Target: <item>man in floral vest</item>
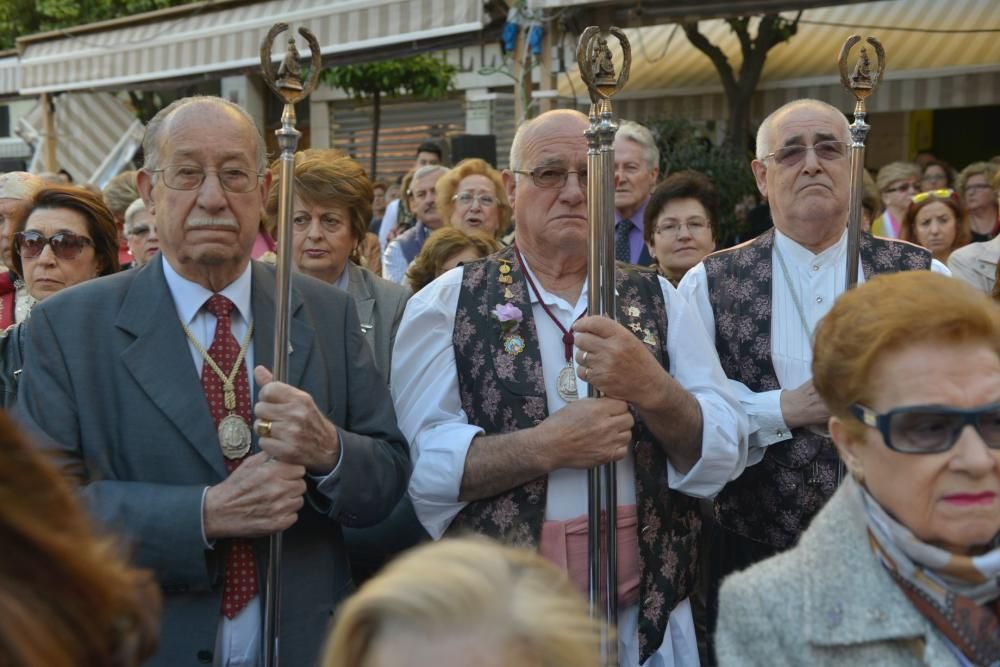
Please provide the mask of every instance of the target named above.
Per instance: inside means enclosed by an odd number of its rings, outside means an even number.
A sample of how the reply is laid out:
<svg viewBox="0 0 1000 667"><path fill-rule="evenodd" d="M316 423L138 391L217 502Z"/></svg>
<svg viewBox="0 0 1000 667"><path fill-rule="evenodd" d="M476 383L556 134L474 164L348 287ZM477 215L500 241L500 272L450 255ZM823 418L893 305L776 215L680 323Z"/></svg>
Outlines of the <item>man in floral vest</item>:
<svg viewBox="0 0 1000 667"><path fill-rule="evenodd" d="M792 546L821 506L833 494L841 478L839 461L826 429L829 413L813 387L811 376L811 340L817 321L828 312L846 284L847 225L850 194L849 126L843 114L827 103L809 99L790 102L767 117L760 127L752 167L760 193L769 201L774 227L748 243L711 255L686 274L678 289L698 311L736 393L751 419L750 455L745 473L717 496L715 507L719 528L712 559L713 599L723 576ZM930 252L911 244L861 235L859 282L874 274L933 268ZM939 262L933 262L935 271L948 272Z"/></svg>
<svg viewBox="0 0 1000 667"><path fill-rule="evenodd" d="M587 117L573 110L547 112L519 128L511 149L510 169L502 174L516 216L517 244L494 255L448 272L411 299L398 332L393 361L393 394L401 427L410 440L415 466L409 490L419 519L434 538L470 531L537 549L564 568L583 591L586 587L587 556L586 470L617 460L619 647L621 665L698 665L690 607L700 525L696 497L709 497L741 473L745 459L746 419L729 389L715 353L690 309L669 284L649 271L619 265L617 273L617 321L587 315ZM588 381L607 394L605 398L586 399Z"/></svg>

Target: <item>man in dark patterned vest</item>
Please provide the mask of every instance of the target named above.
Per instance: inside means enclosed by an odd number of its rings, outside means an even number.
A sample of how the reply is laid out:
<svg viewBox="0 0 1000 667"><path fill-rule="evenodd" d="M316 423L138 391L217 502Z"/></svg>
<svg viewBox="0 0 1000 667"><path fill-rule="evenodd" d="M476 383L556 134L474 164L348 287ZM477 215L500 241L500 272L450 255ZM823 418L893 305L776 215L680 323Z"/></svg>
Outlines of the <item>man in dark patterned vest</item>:
<svg viewBox="0 0 1000 667"><path fill-rule="evenodd" d="M445 274L411 299L397 335L392 374L401 427L409 436L415 464L410 491L418 517L433 537L470 531L537 549L565 568L582 589L586 589L586 469L617 460L619 565L619 652L622 666L697 665L689 598L694 578L700 522L696 498L712 495L743 470L745 419L729 389L715 353L686 303L654 273L620 265L617 277L618 321L586 316L587 294L586 116L565 110L546 113L518 128L504 180L517 220L517 246ZM586 399L588 380L607 394L607 398Z"/></svg>
<svg viewBox="0 0 1000 667"><path fill-rule="evenodd" d="M723 576L792 546L825 501L834 493L841 475L838 458L826 430L828 411L814 390L811 378L811 341L814 328L846 286L846 231L850 193L849 126L842 112L822 101L800 100L785 105L766 118L759 130L752 168L761 194L769 201L774 228L745 244L711 255L687 274L678 289L700 314L733 387L751 419L750 455L745 473L717 496L715 508L719 528L713 556L711 605ZM874 274L932 268L931 254L918 246L862 234L859 282ZM937 270L948 271L935 261Z"/></svg>

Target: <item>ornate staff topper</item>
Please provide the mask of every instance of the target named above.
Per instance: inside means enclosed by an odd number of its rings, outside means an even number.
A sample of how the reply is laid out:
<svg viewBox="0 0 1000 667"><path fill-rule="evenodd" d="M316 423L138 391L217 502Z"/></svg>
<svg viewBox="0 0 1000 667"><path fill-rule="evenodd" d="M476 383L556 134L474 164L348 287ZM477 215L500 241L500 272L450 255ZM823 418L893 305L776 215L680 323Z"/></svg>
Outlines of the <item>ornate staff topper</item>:
<svg viewBox="0 0 1000 667"><path fill-rule="evenodd" d="M856 115L859 109L864 114L864 100L873 93L875 89L880 83L885 70L885 51L880 42L874 37L868 37L866 41L875 50L877 61L875 70L871 71L871 64L866 48L862 46L859 53L859 58L852 73L848 74L848 58L851 50L862 38L858 35L852 35L845 42L841 50L838 61L841 82L844 88L854 95L857 101Z"/></svg>
<svg viewBox="0 0 1000 667"><path fill-rule="evenodd" d="M623 53L623 63L621 71L616 80L612 54L604 35L598 26L590 26L584 30L578 42L577 57L581 77L588 89L593 103L597 104L600 99L609 99L623 88L629 77L631 62L631 50L629 40L623 31L615 27L608 28L607 34L617 37Z"/></svg>
<svg viewBox="0 0 1000 667"><path fill-rule="evenodd" d="M295 103L305 99L315 88L321 68L321 55L319 45L314 35L308 29L300 28L298 32L308 42L311 53L311 63L308 80L303 84L299 56L294 37L289 38L285 56L276 73L272 72L271 59L272 48L275 37L287 29L287 24L275 23L261 44L260 53L262 77L284 103L280 128L275 132L281 152L279 160L280 172L278 187L279 199L279 215L277 235L278 257L276 273L275 317L273 377L277 382L288 382L288 372L292 261L291 246L291 227L293 212L295 154L301 134L296 128ZM270 535L264 606L264 630L261 651L261 664L265 667L277 667L279 659L280 597L282 533ZM258 435L266 438L270 433L270 423L258 422Z"/></svg>

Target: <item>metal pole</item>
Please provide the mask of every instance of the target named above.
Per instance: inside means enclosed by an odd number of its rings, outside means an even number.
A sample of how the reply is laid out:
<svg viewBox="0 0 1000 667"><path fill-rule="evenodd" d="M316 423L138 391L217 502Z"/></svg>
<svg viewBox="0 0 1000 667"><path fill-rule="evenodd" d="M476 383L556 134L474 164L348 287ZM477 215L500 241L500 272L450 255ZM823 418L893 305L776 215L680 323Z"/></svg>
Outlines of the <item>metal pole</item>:
<svg viewBox="0 0 1000 667"><path fill-rule="evenodd" d="M885 67L885 52L880 42L872 36L866 39L875 51L877 56L876 68L873 72L865 47L861 47L858 61L852 73L848 74L847 58L852 47L862 40L860 36L853 35L845 41L839 56L838 63L842 85L855 97L854 121L850 127L852 141L850 145L851 177L846 268L846 289L850 290L857 285L859 266L859 250L861 234L862 203L864 192L864 181L865 143L870 127L866 122L866 98L872 94L883 76Z"/></svg>
<svg viewBox="0 0 1000 667"><path fill-rule="evenodd" d="M588 252L588 313L594 315L616 318L615 293L614 200L614 139L618 126L614 122L610 99L627 81L631 60L629 41L622 31L612 26L607 33L617 37L624 55L621 73L616 79L610 50L600 28L592 26L583 31L578 45L577 56L581 75L591 95L590 124L585 133L588 143L588 175L587 182L589 235ZM602 660L607 667L618 666L617 641L611 631L617 624L617 507L616 464L612 462L588 471L588 599L592 616L605 619L601 640ZM590 384L587 396L599 398L603 394ZM602 582L604 595L601 600Z"/></svg>
<svg viewBox="0 0 1000 667"><path fill-rule="evenodd" d="M274 381L287 382L288 374L292 260L291 228L293 216L295 154L301 134L295 127L296 119L294 104L307 97L315 87L321 65L320 50L316 38L306 29L300 27L299 32L310 45L312 60L309 80L303 85L300 74L299 57L293 38L289 39L286 55L278 71L277 80L271 69L271 53L274 37L287 29L287 24L277 23L271 29L262 44L260 52L262 75L269 86L284 102L280 129L275 132L281 150L279 187L278 258L276 273L276 302L273 367ZM261 655L263 667L277 667L280 659L280 608L282 533L276 533L269 537L269 552L266 573L264 616Z"/></svg>

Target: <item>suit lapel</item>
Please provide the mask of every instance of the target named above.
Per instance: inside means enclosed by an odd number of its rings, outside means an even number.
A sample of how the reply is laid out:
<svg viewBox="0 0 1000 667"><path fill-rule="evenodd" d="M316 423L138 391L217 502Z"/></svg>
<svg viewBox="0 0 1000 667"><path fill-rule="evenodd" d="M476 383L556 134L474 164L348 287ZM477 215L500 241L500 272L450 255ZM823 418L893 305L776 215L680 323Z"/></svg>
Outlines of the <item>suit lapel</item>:
<svg viewBox="0 0 1000 667"><path fill-rule="evenodd" d="M276 310L275 299L276 283L274 269L254 261L252 273L252 292L251 299L254 322L254 357L255 365L262 365L274 372L275 315ZM313 342L314 331L310 323L300 295L295 288L295 283L302 278L293 273L293 285L290 310L292 314L289 335L289 347L287 384L300 387ZM260 389L254 382L254 402L256 402Z"/></svg>
<svg viewBox="0 0 1000 667"><path fill-rule="evenodd" d="M124 365L149 398L223 479L227 475L214 425L176 310L164 277L161 263L158 259L138 272L116 318L116 326L136 336L134 342L123 350L121 357Z"/></svg>
<svg viewBox="0 0 1000 667"><path fill-rule="evenodd" d="M368 337L376 324L372 318L375 301L370 289L363 270L359 267L349 263L348 267L349 273L349 291L355 299L360 322L364 335Z"/></svg>

